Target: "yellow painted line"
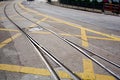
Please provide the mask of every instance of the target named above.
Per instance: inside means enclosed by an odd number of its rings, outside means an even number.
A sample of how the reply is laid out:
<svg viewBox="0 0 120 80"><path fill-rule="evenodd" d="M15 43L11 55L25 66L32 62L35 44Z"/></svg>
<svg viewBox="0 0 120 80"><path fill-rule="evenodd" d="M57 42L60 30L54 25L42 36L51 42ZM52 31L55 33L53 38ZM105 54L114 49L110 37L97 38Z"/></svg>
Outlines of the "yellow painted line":
<svg viewBox="0 0 120 80"><path fill-rule="evenodd" d="M19 32L19 31L14 29L10 29L0 28L1 31L8 31Z"/></svg>
<svg viewBox="0 0 120 80"><path fill-rule="evenodd" d="M94 71L92 61L89 59L83 59L83 63L84 73L90 73L94 74Z"/></svg>
<svg viewBox="0 0 120 80"><path fill-rule="evenodd" d="M4 64L0 64L0 70L10 71L13 72L17 72L29 74L35 74L45 76L50 76L51 75L49 71L46 69L42 69L30 67L19 66L15 65ZM58 71L58 73L61 77L62 78L70 78L70 77L67 73L62 71Z"/></svg>
<svg viewBox="0 0 120 80"><path fill-rule="evenodd" d="M50 22L54 23L52 22L57 23L61 23L54 20L49 19L45 22Z"/></svg>
<svg viewBox="0 0 120 80"><path fill-rule="evenodd" d="M6 17L1 17L0 20L8 19Z"/></svg>
<svg viewBox="0 0 120 80"><path fill-rule="evenodd" d="M0 48L4 47L6 45L11 42L15 39L21 35L21 33L18 33L9 38L0 43Z"/></svg>
<svg viewBox="0 0 120 80"><path fill-rule="evenodd" d="M116 80L114 77L110 76L103 75L95 74L96 80Z"/></svg>
<svg viewBox="0 0 120 80"><path fill-rule="evenodd" d="M90 59L83 59L83 67L84 73L83 71L84 75L81 77L84 78L86 80L95 80L95 76L92 62Z"/></svg>
<svg viewBox="0 0 120 80"><path fill-rule="evenodd" d="M4 20L8 18L5 17L1 17L3 18L0 18L0 20ZM11 16L9 17L11 18L16 17L18 15L13 15ZM26 14L28 12L22 12L24 13L20 13L22 14ZM19 18L18 17L18 19L19 19ZM23 17L23 19L24 19L24 18Z"/></svg>
<svg viewBox="0 0 120 80"><path fill-rule="evenodd" d="M88 47L88 41L86 33L86 30L83 28L81 28L81 36L82 42L82 46L87 47Z"/></svg>
<svg viewBox="0 0 120 80"><path fill-rule="evenodd" d="M48 18L46 17L36 22L38 24L46 20ZM31 24L33 25L29 26L29 28L37 26L36 24Z"/></svg>
<svg viewBox="0 0 120 80"><path fill-rule="evenodd" d="M87 36L87 38L92 39L104 40L115 41L120 41L119 39L107 38L98 37L92 36ZM60 35L67 36L72 36L81 37L81 35L76 35L66 34L62 34Z"/></svg>
<svg viewBox="0 0 120 80"><path fill-rule="evenodd" d="M63 33L62 33L59 35L66 36L74 36L74 35Z"/></svg>
<svg viewBox="0 0 120 80"><path fill-rule="evenodd" d="M24 18L14 18L12 17L17 17L15 16L10 17L12 18L15 20L24 20ZM0 20L6 20L8 18L4 17L6 18L0 18Z"/></svg>
<svg viewBox="0 0 120 80"><path fill-rule="evenodd" d="M0 6L4 4L3 2L0 2Z"/></svg>
<svg viewBox="0 0 120 80"><path fill-rule="evenodd" d="M0 70L8 71L13 72L17 72L21 73L32 74L44 76L50 76L51 75L49 71L47 69L43 69L30 67L20 66L16 65L4 64L0 64ZM95 79L93 80L101 80L99 79L104 80L115 80L115 78L111 76L105 75L95 74ZM71 78L70 75L63 71L59 70L58 72L57 70L58 75L62 78L65 78L70 79ZM87 75L86 74L78 72L76 73L74 74L76 74L80 77L82 77L82 80L92 80L94 79L89 79L91 78L87 79L83 77Z"/></svg>
<svg viewBox="0 0 120 80"><path fill-rule="evenodd" d="M48 18L46 17L41 20L42 21L44 21ZM38 21L38 23L39 23L39 22Z"/></svg>
<svg viewBox="0 0 120 80"><path fill-rule="evenodd" d="M14 15L10 16L10 18L12 18L17 16L19 15ZM22 14L26 14L28 12L22 12L24 13L20 13Z"/></svg>
<svg viewBox="0 0 120 80"><path fill-rule="evenodd" d="M103 40L116 41L120 41L119 39L107 38L97 37L91 36L87 36L88 38L93 39Z"/></svg>
<svg viewBox="0 0 120 80"><path fill-rule="evenodd" d="M111 38L105 38L92 36L87 36L87 38L92 39L104 40L115 41L120 41L120 40L115 39ZM70 34L64 33L60 33L60 35L65 36L69 36L69 37L73 36L77 37L81 37L81 35ZM30 33L43 34L47 34L45 35L50 34L52 34L50 32L38 31L34 31Z"/></svg>
<svg viewBox="0 0 120 80"><path fill-rule="evenodd" d="M87 31L92 32L96 34L97 34L111 38L118 40L120 40L120 38L116 36L110 35L96 31L89 29L86 28Z"/></svg>
<svg viewBox="0 0 120 80"><path fill-rule="evenodd" d="M97 34L111 38L118 40L120 40L120 38L116 36L114 36L104 33L93 30L86 28L83 27L83 26L73 23L69 22L59 19L58 19L54 17L43 14L38 12L25 7L21 4L19 2L19 6L24 9L30 12L32 12L36 14L41 16L46 17L48 18L56 21L70 26L81 29L82 28L83 30L83 28L87 31Z"/></svg>
<svg viewBox="0 0 120 80"><path fill-rule="evenodd" d="M26 20L23 18L13 18L13 20Z"/></svg>

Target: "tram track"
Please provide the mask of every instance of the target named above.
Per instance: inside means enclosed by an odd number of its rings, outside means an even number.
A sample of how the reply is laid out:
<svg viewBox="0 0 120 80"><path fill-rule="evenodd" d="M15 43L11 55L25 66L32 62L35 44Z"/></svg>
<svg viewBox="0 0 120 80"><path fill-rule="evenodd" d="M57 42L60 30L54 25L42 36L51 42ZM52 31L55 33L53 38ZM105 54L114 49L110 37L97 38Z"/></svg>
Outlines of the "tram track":
<svg viewBox="0 0 120 80"><path fill-rule="evenodd" d="M65 42L77 50L83 54L96 63L107 71L119 80L120 78L120 76L117 75L113 72L107 68L102 64L98 61L92 57L87 53L85 51L89 52L91 51L86 50L86 49L79 46L73 42L71 42L71 41L60 36L60 35L53 31L45 28L41 26L43 28L48 31L50 32ZM38 43L37 41L33 39L33 38L20 28L18 27L20 26L16 24L8 17L11 22L15 24L15 27L16 25L27 37L27 39L28 37L30 41L37 51L38 53L42 50L45 54L49 53L44 47L39 44ZM101 56L96 54L96 53L91 52L91 53L96 56L104 60L117 67L120 68L120 66L117 64ZM35 22L20 14L15 7L15 3L14 5L14 8L17 13L21 16L35 24L39 26L40 26L40 25ZM76 79L79 77L75 78L77 77L74 77L74 80L79 80L81 79ZM59 78L55 77L57 78L53 77L57 80L59 80ZM56 72L55 74L53 70L53 72L56 76ZM50 55L48 54L48 56L52 56ZM5 10L4 11L5 13Z"/></svg>
<svg viewBox="0 0 120 80"><path fill-rule="evenodd" d="M11 24L12 23L24 34L31 43L37 52L40 57L41 57L43 61L46 65L48 69L52 75L55 80L61 80L57 73L56 72L53 68L51 64L49 62L45 56L46 55L53 61L57 64L64 70L75 80L80 80L82 79L75 74L63 64L54 56L51 54L49 53L51 52L49 52L41 45L28 34L21 28L20 27L19 25L18 25L11 19L10 18L7 14L6 9L8 5L9 4L7 4L4 9L5 16L9 19L10 22L11 20Z"/></svg>
<svg viewBox="0 0 120 80"><path fill-rule="evenodd" d="M15 3L14 5L14 8L18 14L25 18L26 19L41 27L46 30L50 32L56 36L60 39L67 43L74 48L80 52L84 55L86 56L97 64L111 74L119 80L120 78L120 76L116 74L105 66L101 63L91 56L90 57L89 53L99 58L100 59L101 59L111 64L119 69L120 67L120 65L119 65L114 62L107 59L102 56L95 53L80 46L71 41L60 36L60 35L53 31L45 28L35 22L20 14L15 7Z"/></svg>

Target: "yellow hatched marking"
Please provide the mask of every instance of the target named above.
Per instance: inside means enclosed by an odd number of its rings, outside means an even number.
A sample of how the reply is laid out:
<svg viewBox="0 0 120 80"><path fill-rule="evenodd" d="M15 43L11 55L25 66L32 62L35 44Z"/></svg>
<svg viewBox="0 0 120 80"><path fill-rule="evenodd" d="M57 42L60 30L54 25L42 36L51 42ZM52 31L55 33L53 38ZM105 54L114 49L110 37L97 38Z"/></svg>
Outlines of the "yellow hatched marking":
<svg viewBox="0 0 120 80"><path fill-rule="evenodd" d="M47 18L46 17L36 22L38 24L46 20ZM38 26L35 24L31 24L33 25L29 26L30 28L33 27Z"/></svg>
<svg viewBox="0 0 120 80"><path fill-rule="evenodd" d="M14 16L10 16L10 18L16 17L18 15L12 15ZM20 13L22 14L26 14L28 12L22 12L24 13Z"/></svg>
<svg viewBox="0 0 120 80"><path fill-rule="evenodd" d="M86 37L92 39L105 40L116 41L120 41L119 39L108 38L96 37L92 36L88 36Z"/></svg>
<svg viewBox="0 0 120 80"><path fill-rule="evenodd" d="M110 76L103 75L95 74L96 79L94 80L116 80L114 77Z"/></svg>
<svg viewBox="0 0 120 80"><path fill-rule="evenodd" d="M87 31L92 32L96 34L97 34L111 38L118 40L120 40L120 38L119 37L107 34L96 31L89 29L86 28Z"/></svg>
<svg viewBox="0 0 120 80"><path fill-rule="evenodd" d="M0 64L0 70L11 71L12 72L16 72L30 74L34 74L44 76L50 76L51 74L50 73L47 69L43 69L30 67L20 66L16 65L4 64ZM78 72L74 74L79 75L77 76L82 77L82 80L115 80L115 78L111 76L105 75L103 75L95 74L96 79L95 79L91 78L93 79L89 78L90 79L86 78L88 79L85 78L88 77L88 75L87 77L86 74ZM71 79L70 75L63 71L57 71L58 75L62 78L66 78ZM84 78L85 75L86 77Z"/></svg>
<svg viewBox="0 0 120 80"><path fill-rule="evenodd" d="M86 33L86 30L83 28L81 28L81 36L82 42L82 46L87 47L88 47L88 41Z"/></svg>
<svg viewBox="0 0 120 80"><path fill-rule="evenodd" d="M94 74L94 71L92 61L89 59L83 59L83 61L84 73L90 73Z"/></svg>
<svg viewBox="0 0 120 80"><path fill-rule="evenodd" d="M104 33L96 31L86 28L83 27L83 26L73 23L69 22L59 19L58 19L54 17L43 14L36 11L32 10L28 8L26 8L22 5L19 3L19 6L24 9L28 11L36 14L41 16L46 17L48 18L56 21L70 26L81 29L83 28L87 31L97 34L108 37L109 38L113 38L110 40L114 39L118 41L120 41L120 38L116 36L114 36Z"/></svg>
<svg viewBox="0 0 120 80"><path fill-rule="evenodd" d="M49 71L46 69L42 69L29 67L20 66L14 65L4 64L0 64L0 70L4 70L13 72L17 72L31 74L36 74L44 76L50 76L51 75ZM58 71L58 74L63 78L70 78L70 77L66 72L62 71Z"/></svg>
<svg viewBox="0 0 120 80"><path fill-rule="evenodd" d="M8 31L19 32L19 31L14 29L10 29L0 28L0 30L4 31Z"/></svg>
<svg viewBox="0 0 120 80"><path fill-rule="evenodd" d="M92 61L88 59L83 59L83 69L84 67L83 71L84 70L83 74L85 74L81 77L87 80L95 80L95 76L93 66Z"/></svg>
<svg viewBox="0 0 120 80"><path fill-rule="evenodd" d="M20 20L18 21L23 20L24 20L24 18L13 18L13 20Z"/></svg>
<svg viewBox="0 0 120 80"><path fill-rule="evenodd" d="M0 48L4 47L6 45L11 42L15 39L21 35L21 33L18 33L13 36L7 39L0 43Z"/></svg>
<svg viewBox="0 0 120 80"><path fill-rule="evenodd" d="M0 19L1 20L7 19L8 18L2 17Z"/></svg>
<svg viewBox="0 0 120 80"><path fill-rule="evenodd" d="M59 35L66 36L74 36L74 35L63 33L62 33ZM79 34L78 37L80 37Z"/></svg>
<svg viewBox="0 0 120 80"><path fill-rule="evenodd" d="M0 6L1 6L5 3L2 2L0 2Z"/></svg>
<svg viewBox="0 0 120 80"><path fill-rule="evenodd" d="M116 41L120 41L120 40L111 38L105 38L92 36L88 36L86 37L92 39L105 40ZM46 34L52 34L50 32L38 31L34 31L30 33L44 34L48 35ZM64 33L60 33L60 35L65 36L70 36L71 37L72 36L81 37L81 35L69 34Z"/></svg>
<svg viewBox="0 0 120 80"><path fill-rule="evenodd" d="M0 20L4 20L8 18L5 17L1 17L3 18L0 18ZM11 16L9 17L11 18L16 17L18 15L13 15ZM24 12L21 14L26 14L28 12ZM19 18L15 18L18 19L19 19ZM21 19L22 18L20 18L20 19ZM23 17L23 19L24 19L24 18Z"/></svg>

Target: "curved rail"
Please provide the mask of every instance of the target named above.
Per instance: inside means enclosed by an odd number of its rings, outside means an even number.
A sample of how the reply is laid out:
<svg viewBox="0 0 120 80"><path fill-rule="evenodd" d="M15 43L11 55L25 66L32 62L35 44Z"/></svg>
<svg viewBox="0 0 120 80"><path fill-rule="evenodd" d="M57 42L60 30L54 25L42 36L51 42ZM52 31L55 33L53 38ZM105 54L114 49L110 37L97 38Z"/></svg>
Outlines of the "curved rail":
<svg viewBox="0 0 120 80"><path fill-rule="evenodd" d="M18 25L13 21L11 20L13 19L10 19L6 12L6 7L9 5L6 5L4 9L5 16L19 29L23 34L25 34L28 39L34 47L38 53L39 55L42 59L51 73L53 76L55 80L60 80L59 76L58 75L52 67L45 57L43 53L44 53L52 60L60 66L69 74L70 74L71 77L75 80L82 80L80 78L69 69L63 64L54 56L51 54L41 45L28 34L23 30L21 29L19 25Z"/></svg>
<svg viewBox="0 0 120 80"><path fill-rule="evenodd" d="M79 51L90 59L96 63L101 67L107 71L115 77L120 80L120 76L119 76L109 69L102 64L98 61L85 52L85 51L89 52L103 60L117 67L118 68L120 68L120 65L117 64L105 58L104 57L90 51L86 49L81 47L74 43L69 40L66 39L60 36L60 35L53 31L45 28L40 25L39 24L35 22L20 14L15 7L15 4L14 7L17 13L26 19L41 27L46 30L52 33L59 38L67 43L71 46L78 50Z"/></svg>

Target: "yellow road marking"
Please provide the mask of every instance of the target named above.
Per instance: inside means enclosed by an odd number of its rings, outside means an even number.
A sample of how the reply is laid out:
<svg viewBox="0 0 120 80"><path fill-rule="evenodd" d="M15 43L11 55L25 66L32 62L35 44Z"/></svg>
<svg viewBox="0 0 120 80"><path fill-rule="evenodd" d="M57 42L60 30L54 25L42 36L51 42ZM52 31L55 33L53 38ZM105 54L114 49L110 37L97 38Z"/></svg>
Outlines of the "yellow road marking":
<svg viewBox="0 0 120 80"><path fill-rule="evenodd" d="M3 20L8 18L3 17L5 18L1 17L0 20Z"/></svg>
<svg viewBox="0 0 120 80"><path fill-rule="evenodd" d="M88 41L86 33L86 30L83 28L81 28L81 36L82 42L82 46L87 47L88 47Z"/></svg>
<svg viewBox="0 0 120 80"><path fill-rule="evenodd" d="M105 38L92 36L87 36L87 38L92 39L105 40L116 41L120 41L120 40L117 39ZM38 31L34 31L30 33L43 34L47 34L45 35L50 34L52 34L50 32ZM60 33L60 35L65 36L70 36L81 37L81 35L69 34L64 33Z"/></svg>
<svg viewBox="0 0 120 80"><path fill-rule="evenodd" d="M9 38L0 43L0 48L4 47L6 45L11 42L15 39L21 35L21 33L18 33Z"/></svg>
<svg viewBox="0 0 120 80"><path fill-rule="evenodd" d="M86 80L95 80L95 76L92 62L90 59L83 59L83 66L84 70L83 68L84 72L83 71L84 75L81 77L84 78Z"/></svg>
<svg viewBox="0 0 120 80"><path fill-rule="evenodd" d="M5 17L1 17L3 18L0 18L0 20L4 20L8 18ZM9 17L11 18L16 17L18 15L13 15L11 16ZM21 14L26 14L28 12L25 12ZM19 18L18 17L18 19L19 19Z"/></svg>
<svg viewBox="0 0 120 80"><path fill-rule="evenodd" d="M46 17L36 22L38 24L46 20L48 18ZM30 27L35 27L36 25L37 24L32 24L32 25L28 27L32 28Z"/></svg>
<svg viewBox="0 0 120 80"><path fill-rule="evenodd" d="M8 31L19 32L19 31L14 29L10 29L0 28L0 30L4 31Z"/></svg>
<svg viewBox="0 0 120 80"><path fill-rule="evenodd" d="M103 75L95 74L96 79L94 80L116 80L114 77L110 76Z"/></svg>
<svg viewBox="0 0 120 80"><path fill-rule="evenodd" d="M94 74L94 71L92 61L89 59L83 59L83 61L84 73L90 73Z"/></svg>
<svg viewBox="0 0 120 80"><path fill-rule="evenodd" d="M0 2L0 6L4 4L3 2Z"/></svg>
<svg viewBox="0 0 120 80"><path fill-rule="evenodd" d="M54 20L48 19L47 22L50 22L59 23L61 22L57 22Z"/></svg>
<svg viewBox="0 0 120 80"><path fill-rule="evenodd" d="M0 70L8 71L12 72L16 72L30 74L34 74L44 76L50 76L51 75L49 71L47 69L43 69L30 67L20 66L16 65L4 64L0 64ZM87 77L87 79L83 77L87 76L86 75L85 73L76 72L78 73L74 73L76 74L80 77L82 77L82 80L115 80L115 78L111 76L106 75L94 74L95 78L95 79L90 78L88 79L89 74ZM70 75L63 71L59 71L61 70L57 71L58 75L62 78L69 78L70 79L71 78Z"/></svg>
<svg viewBox="0 0 120 80"><path fill-rule="evenodd" d="M20 20L18 21L23 20L24 20L24 18L13 18L13 20Z"/></svg>
<svg viewBox="0 0 120 80"><path fill-rule="evenodd" d="M92 36L87 36L87 38L92 39L105 40L116 41L120 41L120 40L111 38L105 38ZM81 35L70 34L62 33L59 35L66 36L70 36L81 37ZM36 33L37 33L37 32L36 31ZM39 33L39 32L38 31L38 33ZM42 33L41 32L41 34L42 34Z"/></svg>
<svg viewBox="0 0 120 80"><path fill-rule="evenodd" d="M92 39L105 40L116 41L120 41L119 39L107 38L98 37L92 36L86 36L91 39Z"/></svg>
<svg viewBox="0 0 120 80"><path fill-rule="evenodd" d="M98 37L92 36L87 36L87 38L92 39L104 40L115 41L120 41L119 39L107 38ZM74 35L70 34L68 34L64 33L66 34L62 33L59 35L66 36L70 36L81 37L81 35L77 35L73 34ZM41 32L41 34L42 34L42 33Z"/></svg>
<svg viewBox="0 0 120 80"><path fill-rule="evenodd" d="M30 12L32 12L36 14L41 16L46 17L48 18L56 21L70 26L81 29L83 28L87 31L97 34L111 38L116 39L114 40L120 41L120 38L116 37L118 36L113 36L108 34L96 31L86 28L84 28L84 27L74 23L69 22L59 19L58 19L54 17L43 14L36 11L32 10L28 8L26 8L21 4L19 2L19 6L24 9Z"/></svg>
<svg viewBox="0 0 120 80"><path fill-rule="evenodd" d="M45 76L50 76L51 75L49 71L46 69L42 69L29 67L20 66L14 65L4 64L0 64L0 70L4 70L13 72L17 72L31 74L35 74ZM70 77L66 72L60 71L57 73L63 78L70 78Z"/></svg>
<svg viewBox="0 0 120 80"><path fill-rule="evenodd" d="M89 29L86 28L87 31L92 32L96 34L97 34L111 38L118 40L120 40L120 38L116 36L110 35L96 31Z"/></svg>

